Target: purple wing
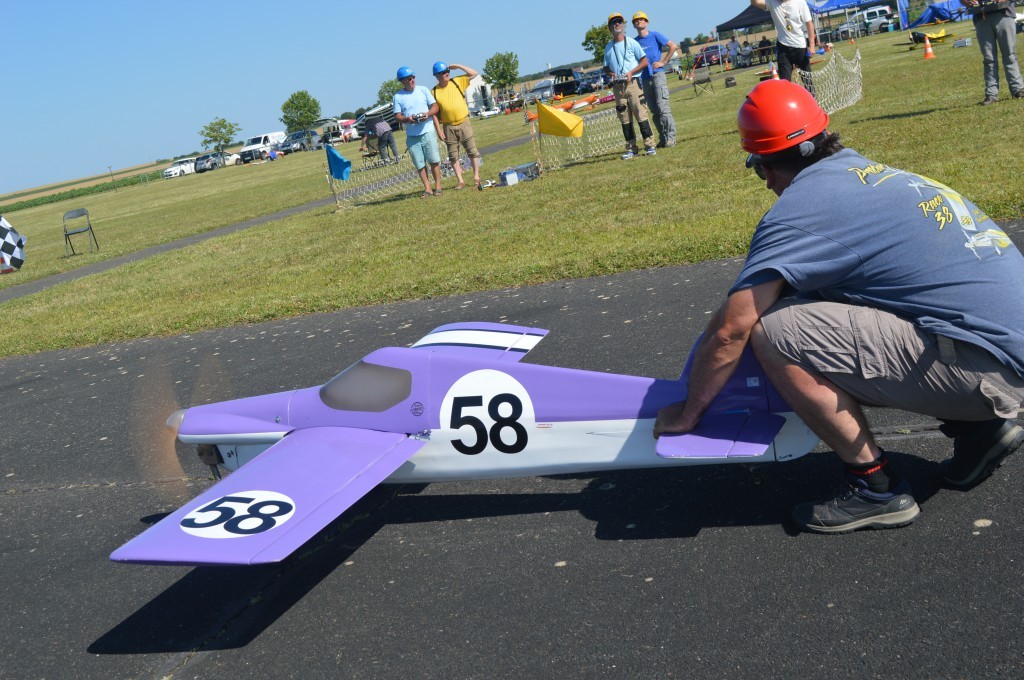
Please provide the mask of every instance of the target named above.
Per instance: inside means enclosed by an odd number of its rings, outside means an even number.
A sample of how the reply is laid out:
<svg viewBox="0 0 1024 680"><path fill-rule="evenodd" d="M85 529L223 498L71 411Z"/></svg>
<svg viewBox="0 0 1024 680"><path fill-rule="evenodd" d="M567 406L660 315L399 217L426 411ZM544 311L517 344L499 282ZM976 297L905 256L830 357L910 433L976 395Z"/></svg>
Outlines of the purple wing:
<svg viewBox="0 0 1024 680"><path fill-rule="evenodd" d="M657 442L656 451L659 456L666 458L699 458L712 457L716 458L760 456L765 452L785 423L785 417L776 414L752 412L714 415L705 416L694 431L679 435L662 435Z"/></svg>
<svg viewBox="0 0 1024 680"><path fill-rule="evenodd" d="M455 353L463 357L477 357L488 360L520 361L549 331L543 329L484 322L463 322L444 325L435 329L412 345L413 348L422 348L430 351Z"/></svg>
<svg viewBox="0 0 1024 680"><path fill-rule="evenodd" d="M310 428L292 433L231 475L111 554L113 561L155 564L204 565L232 565L277 562L288 556L404 463L426 443L403 435L347 428Z"/></svg>

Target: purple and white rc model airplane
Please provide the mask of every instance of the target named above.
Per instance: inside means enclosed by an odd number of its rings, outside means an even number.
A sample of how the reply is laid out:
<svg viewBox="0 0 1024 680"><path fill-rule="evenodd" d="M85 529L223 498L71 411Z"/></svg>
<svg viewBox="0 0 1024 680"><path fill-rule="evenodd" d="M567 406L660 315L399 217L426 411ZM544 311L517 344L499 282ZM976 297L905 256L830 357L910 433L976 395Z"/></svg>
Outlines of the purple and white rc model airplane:
<svg viewBox="0 0 1024 680"><path fill-rule="evenodd" d="M502 478L690 464L753 463L795 459L811 450L819 440L779 397L750 351L694 432L652 439L653 421L659 408L684 399L692 353L680 379L672 381L519 363L546 336L547 330L492 323L457 323L439 327L408 348L390 347L374 351L321 386L193 407L171 416L181 442L197 444L203 461L232 471L230 475L114 552L113 561L150 564L227 565L270 563L283 560L378 484Z"/></svg>

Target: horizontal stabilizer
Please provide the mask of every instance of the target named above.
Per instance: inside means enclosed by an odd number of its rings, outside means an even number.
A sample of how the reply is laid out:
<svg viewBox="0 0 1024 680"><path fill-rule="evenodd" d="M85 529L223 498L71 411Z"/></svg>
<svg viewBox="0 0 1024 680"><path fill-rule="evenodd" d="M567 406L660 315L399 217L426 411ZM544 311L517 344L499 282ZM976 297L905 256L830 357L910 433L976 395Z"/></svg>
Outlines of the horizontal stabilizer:
<svg viewBox="0 0 1024 680"><path fill-rule="evenodd" d="M656 447L657 455L666 458L717 458L754 457L763 455L786 422L785 417L773 413L753 412L709 415L702 418L697 428L685 434L667 434L659 437Z"/></svg>
<svg viewBox="0 0 1024 680"><path fill-rule="evenodd" d="M292 433L211 488L114 552L110 559L121 562L190 565L242 565L277 562L288 556L392 473L424 445L424 441L409 439L406 435L347 428L308 428Z"/></svg>
<svg viewBox="0 0 1024 680"><path fill-rule="evenodd" d="M539 343L548 331L543 329L484 322L465 322L445 325L435 329L411 346L437 352L453 353L465 357L475 357L494 360L518 361Z"/></svg>

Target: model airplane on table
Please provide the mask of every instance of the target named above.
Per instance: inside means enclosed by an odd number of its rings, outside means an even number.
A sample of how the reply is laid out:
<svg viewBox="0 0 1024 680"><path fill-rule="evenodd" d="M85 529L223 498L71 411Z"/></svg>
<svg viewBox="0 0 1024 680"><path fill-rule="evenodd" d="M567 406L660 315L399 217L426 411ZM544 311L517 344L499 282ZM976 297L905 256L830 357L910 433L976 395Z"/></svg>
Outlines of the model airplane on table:
<svg viewBox="0 0 1024 680"><path fill-rule="evenodd" d="M283 560L379 483L412 483L528 476L690 464L753 463L794 459L812 450L818 440L770 385L750 351L694 432L652 439L653 422L659 408L684 399L692 353L680 379L672 381L519 363L545 337L546 330L491 323L460 323L441 326L407 348L391 347L374 351L321 386L193 407L175 414L168 420L182 442L197 444L203 462L231 470L231 474L114 552L111 560L147 564L224 565L269 563Z"/></svg>

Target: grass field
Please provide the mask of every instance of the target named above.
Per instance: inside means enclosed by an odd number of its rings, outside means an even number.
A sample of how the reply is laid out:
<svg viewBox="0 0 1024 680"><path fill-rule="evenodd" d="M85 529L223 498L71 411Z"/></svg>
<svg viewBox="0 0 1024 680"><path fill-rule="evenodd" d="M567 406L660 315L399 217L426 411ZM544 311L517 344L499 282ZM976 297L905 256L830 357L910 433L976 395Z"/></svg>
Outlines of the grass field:
<svg viewBox="0 0 1024 680"><path fill-rule="evenodd" d="M716 81L714 95L697 97L689 86L671 96L680 140L678 147L625 163L612 154L548 173L538 181L486 191L446 191L442 197L420 201L411 194L335 213L330 205L68 283L5 304L5 323L0 329L0 356L198 330L382 302L413 299L734 256L744 253L755 224L774 198L744 165L735 126L736 109L758 77L750 70L733 72L739 86L727 89ZM1016 171L1023 102L1006 100L993 107L976 106L982 97L981 59L977 47L954 49L948 44L934 46L938 58L924 61L921 50L908 51L899 34L884 34L857 41L863 55L864 100L834 116L831 126L847 144L875 160L933 177L966 194L997 220L1024 217L1024 179ZM28 239L27 263L17 274L0 277L0 289L329 196L321 153L292 155L276 163L225 169L11 213L7 217ZM89 208L103 250L65 260L59 216L81 203ZM486 146L527 134L520 115L474 122L478 144ZM494 179L500 169L534 159L528 144L487 156L483 176ZM957 24L955 31L973 36L971 24ZM853 46L839 44L843 56L853 57Z"/></svg>

